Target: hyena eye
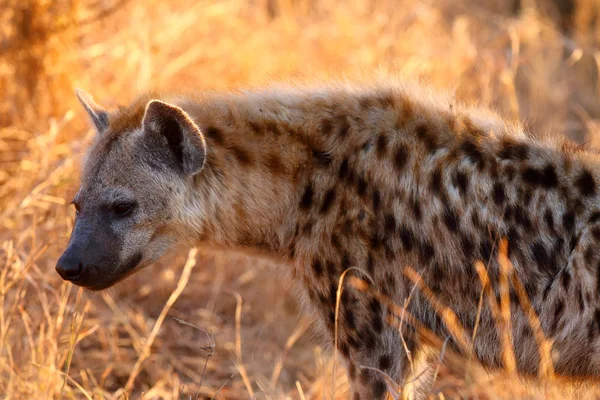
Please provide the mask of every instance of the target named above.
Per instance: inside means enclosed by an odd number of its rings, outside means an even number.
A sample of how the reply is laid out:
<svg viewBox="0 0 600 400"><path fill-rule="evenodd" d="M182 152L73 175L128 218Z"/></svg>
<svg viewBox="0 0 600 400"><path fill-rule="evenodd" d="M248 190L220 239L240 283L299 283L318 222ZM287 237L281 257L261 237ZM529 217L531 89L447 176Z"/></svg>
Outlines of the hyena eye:
<svg viewBox="0 0 600 400"><path fill-rule="evenodd" d="M112 210L116 216L123 217L129 215L135 207L135 203L120 203L122 204L117 204L112 207Z"/></svg>

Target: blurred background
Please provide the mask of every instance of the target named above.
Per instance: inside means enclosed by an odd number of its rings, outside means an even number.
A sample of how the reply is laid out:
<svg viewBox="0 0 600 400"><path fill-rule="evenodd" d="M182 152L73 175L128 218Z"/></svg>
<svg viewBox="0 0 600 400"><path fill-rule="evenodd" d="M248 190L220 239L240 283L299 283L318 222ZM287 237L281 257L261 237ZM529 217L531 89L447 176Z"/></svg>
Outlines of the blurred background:
<svg viewBox="0 0 600 400"><path fill-rule="evenodd" d="M93 132L73 93L76 86L90 92L98 103L110 108L127 103L138 93L154 88L218 89L261 87L276 81L319 82L347 77L366 81L375 74L407 77L454 93L460 100L492 107L508 120L522 122L534 135L561 134L597 147L600 116L598 73L600 34L600 0L209 0L201 1L113 0L0 0L0 399L178 399L213 398L315 399L347 397L347 384L341 367L333 380L331 353L320 347L307 317L301 317L288 291L289 284L276 276L277 266L239 255L201 249L189 281L174 304L167 302L178 283L189 249L182 248L115 288L102 293L84 293L60 280L53 267L68 239L75 213L69 202L77 187L81 156ZM431 398L583 398L600 394L594 387L531 383L525 386L515 380L461 372L442 365Z"/></svg>

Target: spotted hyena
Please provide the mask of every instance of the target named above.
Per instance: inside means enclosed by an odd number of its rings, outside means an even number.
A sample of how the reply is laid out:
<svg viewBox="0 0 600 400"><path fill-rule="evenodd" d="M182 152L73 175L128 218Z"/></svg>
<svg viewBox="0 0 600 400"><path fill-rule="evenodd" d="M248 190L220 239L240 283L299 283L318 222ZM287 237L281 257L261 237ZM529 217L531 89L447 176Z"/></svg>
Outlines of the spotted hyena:
<svg viewBox="0 0 600 400"><path fill-rule="evenodd" d="M477 312L486 275L494 302L504 288L497 248L508 238L508 256L514 267L506 304L511 312L510 330L517 371L530 376L542 372L538 336L530 320L532 310L539 316L542 334L552 342L551 355L555 373L576 378L600 375L600 159L596 154L556 139L536 139L490 112L458 104L454 100L418 86L398 82L365 86L345 84L314 88L285 87L263 91L185 96L149 94L113 112L107 112L80 91L79 96L98 132L86 156L80 189L74 199L77 217L68 247L56 267L62 278L92 290L104 289L158 259L171 244L184 239L246 249L286 261L289 273L301 289L300 300L317 318L324 334L344 358L355 399L381 399L392 394L383 374L392 378L408 397L428 390L426 331L446 340L448 348L464 354L468 351L439 312L440 304L449 308L470 339L477 320L478 330L470 351L485 367L508 367L497 318L486 300ZM389 323L393 304L401 305L412 323ZM338 285L345 270L346 276L336 312ZM473 266L483 260L483 272ZM525 304L516 287L526 294Z"/></svg>

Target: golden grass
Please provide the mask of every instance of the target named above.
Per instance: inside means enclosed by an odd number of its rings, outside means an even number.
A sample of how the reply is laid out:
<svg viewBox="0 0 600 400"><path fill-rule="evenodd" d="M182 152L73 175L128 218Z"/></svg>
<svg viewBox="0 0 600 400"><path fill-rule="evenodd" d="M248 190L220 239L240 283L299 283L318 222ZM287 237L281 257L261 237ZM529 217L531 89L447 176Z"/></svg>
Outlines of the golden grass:
<svg viewBox="0 0 600 400"><path fill-rule="evenodd" d="M100 294L86 293L60 281L53 267L67 241L74 215L68 203L76 187L80 156L92 132L73 94L76 86L91 92L99 103L111 107L127 102L138 92L156 87L211 89L263 85L276 80L320 81L345 76L367 79L376 71L420 79L456 93L459 98L491 106L508 119L522 121L538 135L553 132L596 144L600 107L598 83L599 2L592 0L578 0L568 33L557 28L560 15L554 5L567 0L522 0L523 10L514 15L511 1L423 0L347 0L230 0L176 1L5 0L0 6L0 315L0 399L209 398L236 399L250 397L272 399L317 399L335 392L338 399L347 397L347 383L340 367L332 378L334 363L330 353L320 348L306 319L298 319L298 310L271 272L278 267L234 254L213 253L205 250L187 260L183 248L115 288ZM523 385L510 374L486 375L475 365L454 359L441 342L439 367L431 397L524 398L600 397L596 388L568 387L549 379ZM406 323L410 316L402 312L390 323ZM499 320L506 322L506 306L498 305Z"/></svg>

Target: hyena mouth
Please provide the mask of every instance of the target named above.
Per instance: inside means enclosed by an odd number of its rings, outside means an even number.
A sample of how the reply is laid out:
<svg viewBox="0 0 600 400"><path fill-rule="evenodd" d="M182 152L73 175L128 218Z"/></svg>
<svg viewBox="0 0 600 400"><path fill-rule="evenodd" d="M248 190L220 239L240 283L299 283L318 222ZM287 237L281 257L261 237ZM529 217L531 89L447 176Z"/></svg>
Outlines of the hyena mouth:
<svg viewBox="0 0 600 400"><path fill-rule="evenodd" d="M96 280L92 282L86 282L86 284L78 284L81 286L92 291L99 291L113 286L130 276L138 269L143 258L142 253L137 253L128 260L123 266L119 268L112 274L105 276L98 276Z"/></svg>

